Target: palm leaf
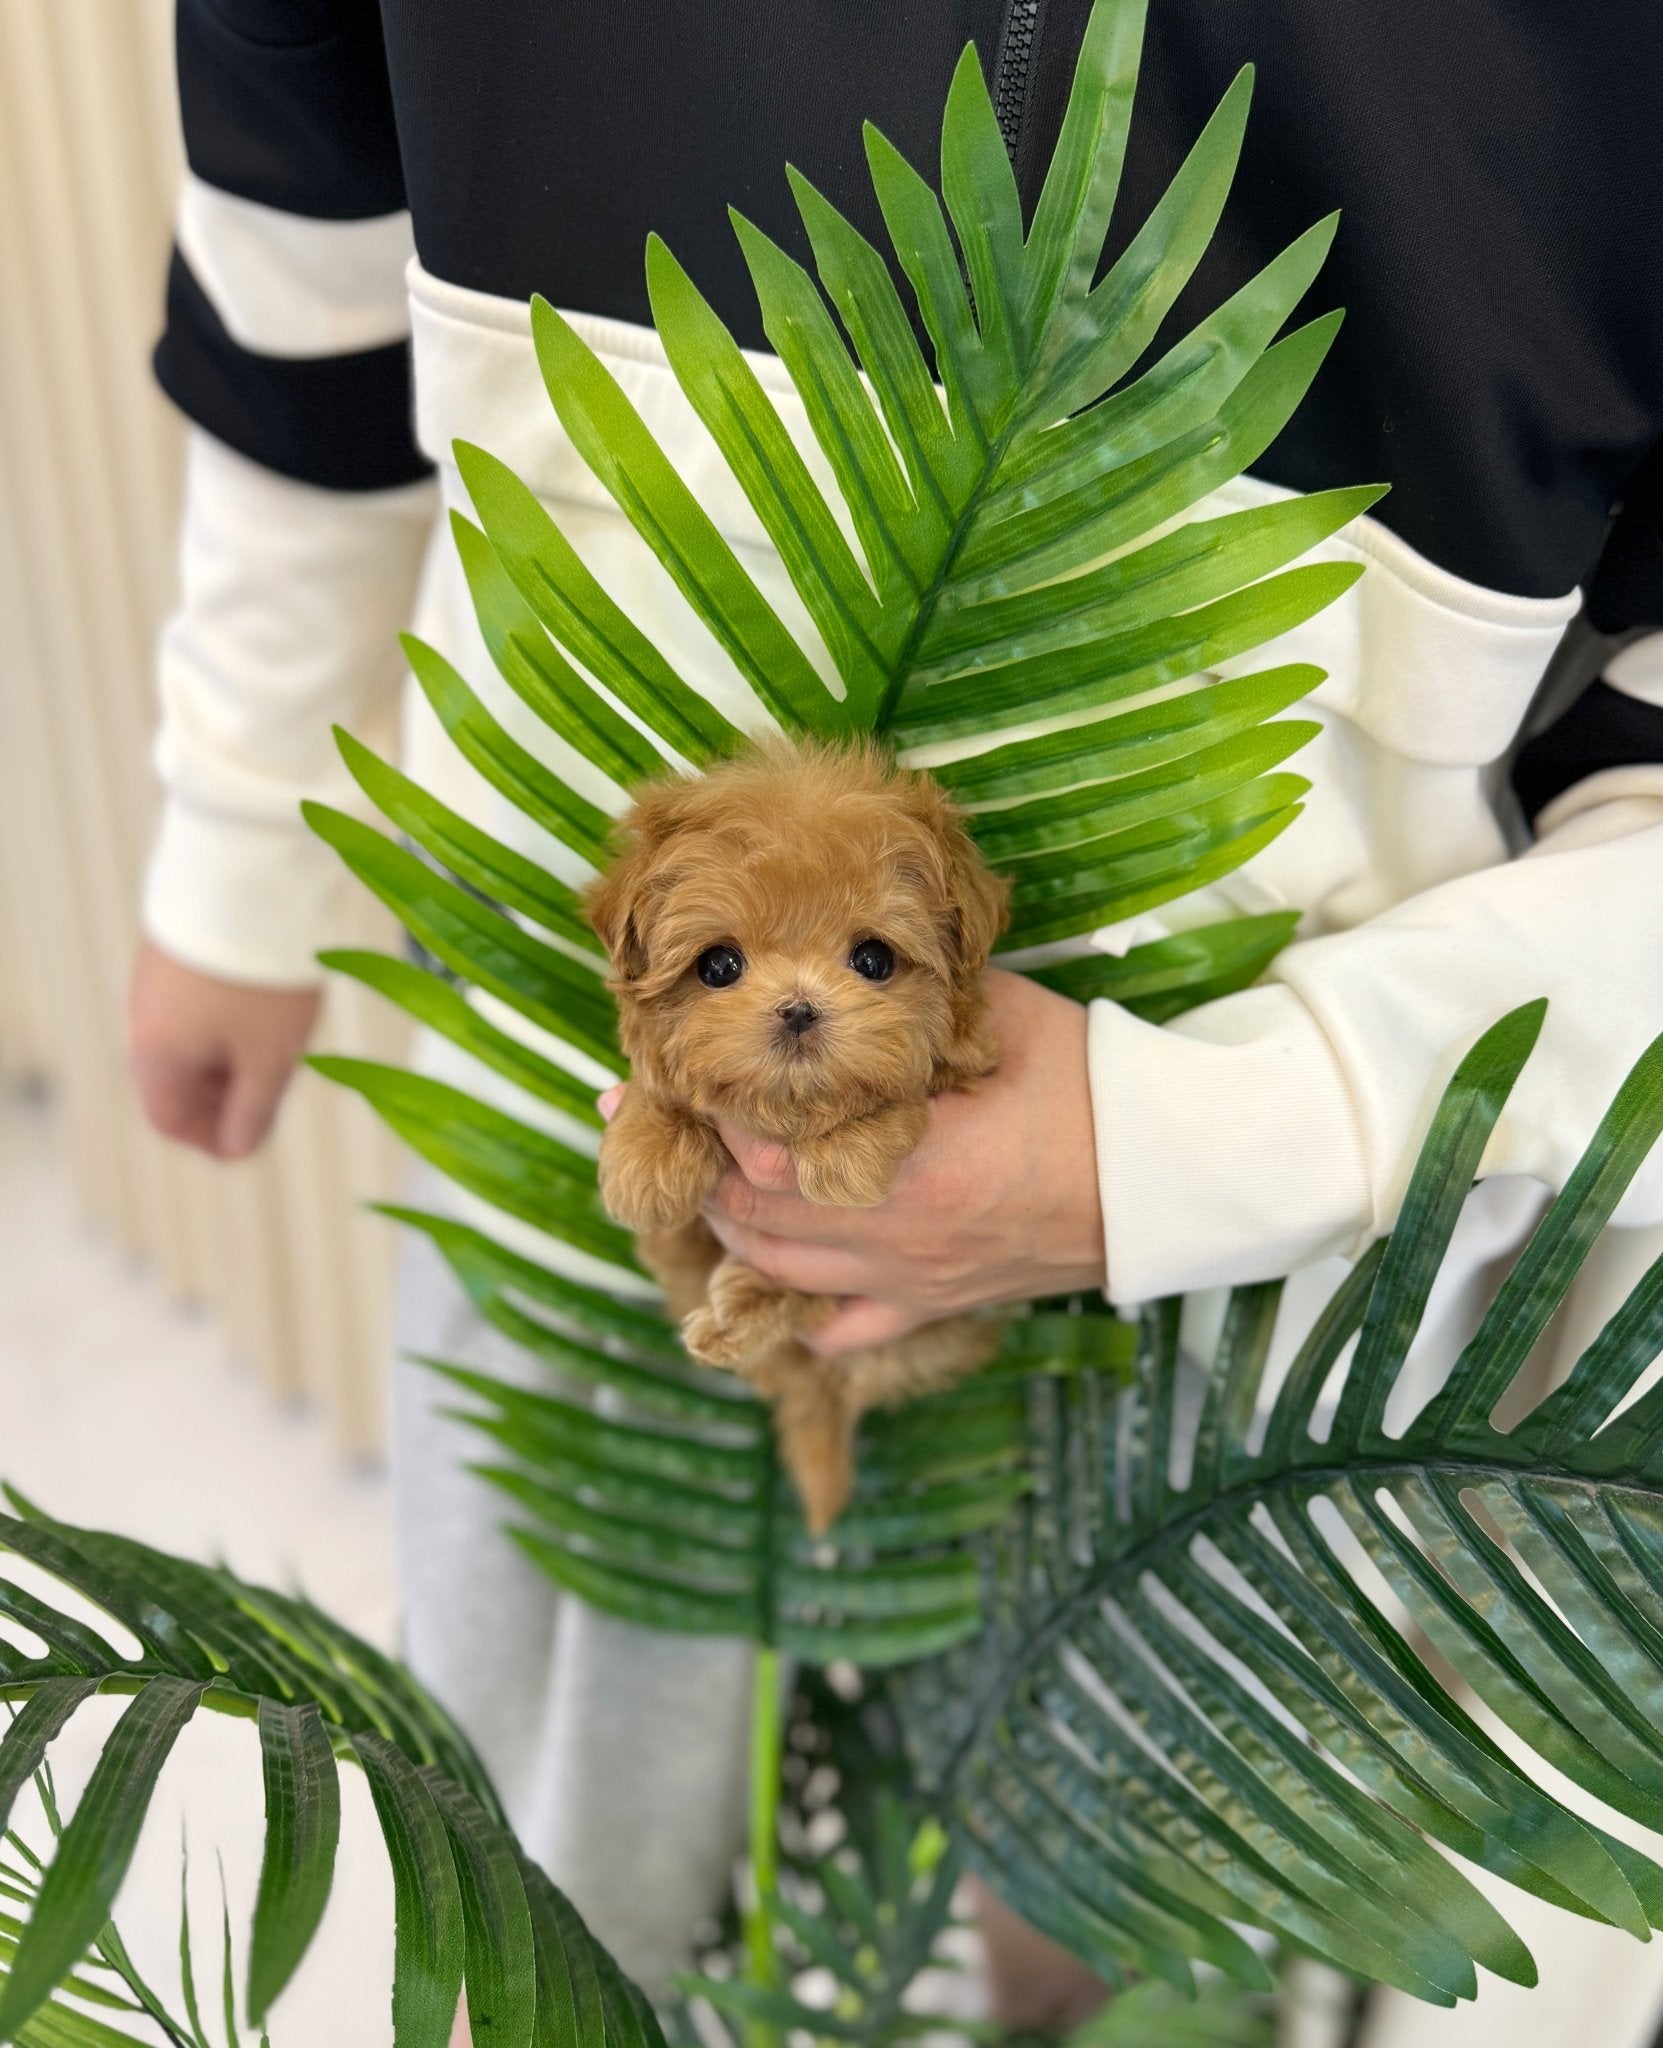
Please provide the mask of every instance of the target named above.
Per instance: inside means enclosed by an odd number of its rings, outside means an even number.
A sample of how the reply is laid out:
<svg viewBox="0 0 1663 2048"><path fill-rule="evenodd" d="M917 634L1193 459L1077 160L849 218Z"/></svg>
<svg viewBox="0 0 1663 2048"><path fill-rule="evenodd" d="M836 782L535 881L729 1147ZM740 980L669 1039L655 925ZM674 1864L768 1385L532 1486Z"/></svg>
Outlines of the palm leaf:
<svg viewBox="0 0 1663 2048"><path fill-rule="evenodd" d="M1052 166L1028 230L974 55L957 67L945 111L938 195L878 134L867 133L867 160L891 247L880 252L795 171L789 180L814 256L809 269L735 215L766 331L800 399L807 430L792 427L675 255L655 238L645 259L653 314L672 372L774 546L813 633L797 639L600 360L551 306L532 304L534 347L560 424L756 703L752 726L952 748L940 778L966 807L989 859L1013 874L1011 948L1071 941L1226 877L1296 819L1306 783L1279 765L1318 728L1279 718L1322 678L1307 664L1216 682L1202 674L1300 624L1350 585L1355 566L1298 560L1374 502L1366 488L1188 518L1274 439L1321 365L1337 315L1277 337L1327 253L1334 222L1320 222L1147 368L1141 359L1207 247L1234 174L1251 88L1243 74L1125 254L1098 279L1141 44L1142 0L1101 0L1092 15ZM890 1661L957 1638L976 1604L968 1564L942 1548L1004 1511L1026 1419L1014 1381L966 1393L962 1452L903 1422L874 1425L867 1477L831 1565L813 1565L753 1410L689 1417L691 1375L660 1338L647 1358L610 1358L593 1340L593 1294L550 1365L628 1396L589 1416L582 1397L511 1390L455 1373L492 1445L488 1474L515 1497L519 1539L560 1582L617 1611L679 1627L744 1628L786 1646ZM602 862L609 819L644 777L721 758L741 737L593 577L534 493L485 450L456 446L476 516L452 527L491 663L551 738L545 755L519 743L437 649L406 643L417 680L460 751L513 810L586 866ZM574 890L342 736L348 769L405 846L322 806L307 816L425 949L426 968L355 952L333 962L563 1116L595 1127L593 1071L623 1072L609 1005ZM439 1083L361 1061L321 1060L429 1160L474 1195L595 1260L629 1270L629 1245L600 1212L589 1151ZM1114 995L1155 1020L1247 984L1266 966L1292 921L1263 917L1042 971L1071 996ZM522 1262L486 1281L477 1244L470 1272L500 1322L507 1287L533 1287ZM1025 1327L1017 1357L1080 1332L1050 1316ZM535 1052L492 1018L487 1001L544 1033ZM587 768L581 792L549 764L575 755ZM513 1333L548 1354L549 1338L515 1323Z"/></svg>
<svg viewBox="0 0 1663 2048"><path fill-rule="evenodd" d="M741 1929L739 1950L703 1958L700 1975L681 1979L680 1990L700 2010L678 2014L681 2038L752 2040L762 2026L820 2039L861 2041L873 2048L928 2032L959 2033L959 2022L929 2015L917 1981L923 1970L955 1968L942 1946L962 1873L962 1858L935 1811L912 1790L898 1722L883 1678L865 1678L853 1699L813 1668L801 1668L784 1732L778 1855L767 1901L772 1966L765 1983L754 1967L740 1977L752 1928Z"/></svg>
<svg viewBox="0 0 1663 2048"><path fill-rule="evenodd" d="M1094 953L1047 968L1031 970L1033 978L1082 1003L1108 996L1147 1021L1160 1023L1188 1008L1249 986L1256 981L1293 933L1298 913L1269 913L1262 916L1238 918L1132 948L1120 957Z"/></svg>
<svg viewBox="0 0 1663 2048"><path fill-rule="evenodd" d="M788 730L976 740L1002 721L1076 709L1093 714L1080 758L1102 749L1111 702L1242 652L1309 616L1353 580L1349 565L1271 574L1364 510L1377 492L1340 492L1237 512L1135 545L1251 464L1287 419L1332 341L1332 319L1272 338L1312 279L1333 230L1321 223L1140 380L1103 400L1138 359L1206 246L1235 165L1249 85L1239 80L1142 234L1100 285L1092 284L1121 153L1117 119L1135 75L1138 6L1110 2L1094 14L1051 177L1027 241L991 109L972 57L959 67L948 102L941 157L948 216L926 184L874 134L867 150L899 266L914 286L935 362L917 340L885 259L797 175L791 181L815 253L818 280L742 219L735 222L770 338L791 376L835 491L828 496L748 363L671 252L654 240L646 262L654 316L672 368L775 546L818 637L801 649L600 362L552 307L535 302L532 329L551 398L570 438L773 718ZM549 590L572 585L570 550L518 482L477 450L458 451L488 546L528 610L576 662L586 663L586 600L551 605ZM532 702L503 657L501 628L486 634L505 676ZM950 250L953 230L966 254L968 286ZM470 562L485 553L468 527Z"/></svg>
<svg viewBox="0 0 1663 2048"><path fill-rule="evenodd" d="M990 1628L974 1643L905 1675L903 1693L926 1774L1001 1894L1111 1978L1155 1974L1184 1989L1198 1960L1252 1984L1263 1968L1232 1929L1261 1926L1289 1947L1446 2005L1474 1993L1478 1965L1528 1985L1536 1965L1497 1909L1432 1843L1553 1903L1640 1935L1663 1922L1663 1869L1544 1790L1444 1684L1420 1646L1423 1639L1518 1740L1582 1790L1654 1828L1663 1821L1662 1399L1649 1393L1615 1416L1663 1347L1663 1261L1647 1274L1560 1387L1509 1430L1492 1420L1638 1164L1663 1128L1663 1039L1640 1062L1440 1389L1399 1436L1383 1420L1487 1138L1541 1027L1540 1003L1503 1018L1463 1060L1431 1125L1392 1238L1362 1261L1308 1334L1272 1397L1263 1387L1280 1286L1236 1290L1197 1407L1188 1401L1173 1304L1146 1313L1137 1385L1110 1430L1078 1408L1087 1382L1052 1382L1053 1420L1034 1438L1034 1498L988 1548ZM1323 1392L1355 1339L1337 1401Z"/></svg>
<svg viewBox="0 0 1663 2048"><path fill-rule="evenodd" d="M18 2048L133 2048L134 2041L144 2038L89 2011L72 2000L90 2000L104 2007L115 2006L137 2018L144 2009L107 1991L104 1985L84 1978L70 1978L66 1987L68 1997L61 1994L48 1998L14 2036ZM15 1941L5 1930L5 1916L0 1916L0 1988L7 1984L9 1958L15 1951Z"/></svg>
<svg viewBox="0 0 1663 2048"><path fill-rule="evenodd" d="M315 1704L261 1699L258 1712L265 1783L266 1841L255 1911L249 1971L249 2010L262 2017L295 1971L321 1921L331 1891L340 1823L340 1796L330 1735Z"/></svg>
<svg viewBox="0 0 1663 2048"><path fill-rule="evenodd" d="M20 1623L44 1646L36 1656L0 1633L0 1699L18 1709L0 1728L0 1803L7 1805L45 1763L52 1740L94 1692L130 1698L50 1856L24 1883L0 1873L0 2040L57 2048L105 2038L52 1998L62 1983L87 1996L84 1960L94 1950L137 1988L108 1921L165 1758L200 1708L252 1718L259 1729L266 1800L266 1837L248 1970L249 2020L257 2027L302 1960L330 1896L339 1823L338 1761L356 1760L365 1767L393 1870L398 1919L394 2019L398 2048L445 2048L466 1971L471 2009L501 2037L534 2047L579 2038L573 1981L613 1967L579 1921L523 1859L468 1743L404 1670L306 1604L118 1537L63 1525L11 1493L12 1514L0 1516L0 1549L47 1576L137 1638L131 1655L45 1597L0 1576L0 1618ZM648 2013L631 2005L627 2038L657 2048L661 2040ZM26 1920L6 1921L4 1899L28 1906Z"/></svg>
<svg viewBox="0 0 1663 2048"><path fill-rule="evenodd" d="M1271 2002L1262 1996L1246 1993L1227 1983L1209 1982L1190 2000L1157 1980L1143 1980L1109 2001L1101 2013L1066 2037L1066 2048L1272 2048L1277 2038L1277 2015Z"/></svg>
<svg viewBox="0 0 1663 2048"><path fill-rule="evenodd" d="M1288 724L1255 749L1251 732L1321 679L1309 666L1126 706L1278 636L1333 600L1358 573L1352 564L1288 565L1368 507L1377 491L1336 491L1177 524L1268 446L1315 375L1335 328L1331 317L1274 339L1326 253L1333 222L1320 223L1135 381L1122 386L1205 249L1233 174L1250 87L1239 79L1154 214L1102 282L1093 282L1119 171L1141 30L1138 0L1102 0L1093 15L1052 169L1027 238L984 84L970 55L955 74L942 133L942 202L879 136L868 135L870 167L899 268L914 289L931 351L916 336L886 259L801 178L791 177L818 275L737 220L767 329L801 399L826 488L742 353L670 252L655 240L646 260L654 314L672 369L774 544L817 637L799 645L605 367L549 305L533 305L533 338L563 428L771 719L789 730L979 748L945 770L1002 865L1055 854L1063 807L1069 843L1092 843L1095 857L1035 910L1021 899L1012 944L1070 938L1229 874L1297 816L1298 782L1268 771L1316 728ZM739 737L594 581L533 494L483 450L457 448L480 524L456 520L456 539L494 665L525 705L620 792L668 764L709 762ZM565 1005L572 1044L597 1057L593 996L551 950L512 928L515 914L581 946L572 894L344 740L352 771L382 813L488 904L480 905L334 813L313 820L437 958L550 1030ZM510 738L441 654L410 642L416 675L462 752L515 808L589 863L601 860L608 814Z"/></svg>
<svg viewBox="0 0 1663 2048"><path fill-rule="evenodd" d="M1031 1371L1111 1376L1129 1360L1133 1334L1110 1315L1039 1311L1013 1329L1004 1364L900 1414L875 1418L865 1437L855 1498L829 1543L810 1538L775 1456L766 1411L735 1378L691 1365L657 1309L553 1273L459 1222L409 1209L386 1212L430 1236L485 1320L549 1368L549 1387L528 1390L443 1361L426 1361L471 1401L462 1411L485 1435L492 1453L476 1468L512 1501L514 1538L556 1581L620 1617L681 1632L741 1634L810 1660L886 1665L923 1656L973 1634L981 1616L978 1577L963 1541L1004 1521L1024 1489Z"/></svg>
<svg viewBox="0 0 1663 2048"><path fill-rule="evenodd" d="M203 1682L168 1674L147 1678L137 1690L102 1753L44 1880L29 1932L19 1944L0 2004L0 2040L17 2030L71 1970L105 1923L134 1851L156 1781L176 1739L201 1702Z"/></svg>

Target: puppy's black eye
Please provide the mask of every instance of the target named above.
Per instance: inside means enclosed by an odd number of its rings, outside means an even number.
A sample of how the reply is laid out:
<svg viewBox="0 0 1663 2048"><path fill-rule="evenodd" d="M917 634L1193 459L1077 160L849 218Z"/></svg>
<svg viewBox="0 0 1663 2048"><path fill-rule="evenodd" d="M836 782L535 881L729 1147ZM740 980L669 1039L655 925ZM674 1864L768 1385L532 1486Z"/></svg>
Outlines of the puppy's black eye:
<svg viewBox="0 0 1663 2048"><path fill-rule="evenodd" d="M725 988L737 982L744 972L744 959L738 949L730 945L718 945L707 949L699 956L696 966L698 977L705 986L714 989Z"/></svg>
<svg viewBox="0 0 1663 2048"><path fill-rule="evenodd" d="M895 962L892 949L880 939L868 939L857 944L850 955L849 964L856 973L873 982L883 982L890 978L894 970Z"/></svg>

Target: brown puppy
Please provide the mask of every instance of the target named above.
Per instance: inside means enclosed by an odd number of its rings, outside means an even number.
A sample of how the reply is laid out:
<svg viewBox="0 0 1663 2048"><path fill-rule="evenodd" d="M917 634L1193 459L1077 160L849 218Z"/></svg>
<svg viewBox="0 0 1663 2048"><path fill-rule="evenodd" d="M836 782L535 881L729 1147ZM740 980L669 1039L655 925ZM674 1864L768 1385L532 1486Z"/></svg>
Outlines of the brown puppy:
<svg viewBox="0 0 1663 2048"><path fill-rule="evenodd" d="M879 1203L923 1133L932 1094L976 1085L996 1064L981 976L1006 914L1007 885L987 871L951 803L928 777L897 769L876 747L763 744L697 778L648 786L619 826L619 858L588 895L589 915L611 958L632 1082L600 1146L600 1187L609 1210L638 1237L694 1357L738 1371L774 1403L783 1451L817 1533L833 1522L850 1495L854 1430L863 1411L939 1387L992 1356L998 1327L973 1316L939 1322L901 1341L836 1360L821 1359L797 1341L833 1304L785 1290L724 1254L698 1213L731 1163L715 1127L723 1119L788 1149L808 1200L857 1206Z"/></svg>

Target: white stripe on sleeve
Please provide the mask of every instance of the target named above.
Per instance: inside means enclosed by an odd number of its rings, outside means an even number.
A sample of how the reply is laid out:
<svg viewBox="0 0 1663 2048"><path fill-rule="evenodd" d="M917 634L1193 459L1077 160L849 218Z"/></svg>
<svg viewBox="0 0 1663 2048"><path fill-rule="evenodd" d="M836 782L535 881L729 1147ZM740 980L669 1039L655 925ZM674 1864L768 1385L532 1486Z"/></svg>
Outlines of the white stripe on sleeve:
<svg viewBox="0 0 1663 2048"><path fill-rule="evenodd" d="M248 350L277 357L303 358L360 352L400 341L411 331L404 271L414 249L409 212L353 221L322 220L292 214L219 191L193 175L186 178L176 224L180 252L233 339Z"/></svg>
<svg viewBox="0 0 1663 2048"><path fill-rule="evenodd" d="M143 918L148 935L175 957L210 974L255 984L298 985L318 979L314 950L336 939L344 871L336 855L307 829L298 808L305 797L359 808L331 731L336 722L359 728L395 698L404 670L395 635L410 618L421 560L433 526L437 491L431 481L380 492L346 494L299 483L263 469L196 429L189 442L180 608L164 631L158 658L163 717L155 755L166 798L162 828L147 875Z"/></svg>

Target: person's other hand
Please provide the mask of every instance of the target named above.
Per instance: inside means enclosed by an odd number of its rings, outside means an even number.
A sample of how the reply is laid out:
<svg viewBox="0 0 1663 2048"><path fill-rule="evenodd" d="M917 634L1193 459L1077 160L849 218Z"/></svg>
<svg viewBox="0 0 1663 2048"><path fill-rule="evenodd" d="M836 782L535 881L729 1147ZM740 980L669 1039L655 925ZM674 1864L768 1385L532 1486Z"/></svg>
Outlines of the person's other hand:
<svg viewBox="0 0 1663 2048"><path fill-rule="evenodd" d="M1086 1057L1086 1009L1012 973L991 972L986 985L1002 1058L997 1073L973 1093L936 1097L924 1140L903 1164L890 1195L873 1209L813 1205L798 1193L789 1153L733 1127L721 1127L734 1163L705 1213L725 1249L782 1286L842 1300L836 1315L807 1341L831 1357L890 1339L963 1309L1104 1287L1105 1257Z"/></svg>
<svg viewBox="0 0 1663 2048"><path fill-rule="evenodd" d="M322 997L317 988L272 988L227 981L187 967L146 940L139 951L130 985L128 1011L129 1066L144 1114L158 1133L224 1160L241 1159L254 1152L268 1134L284 1092L315 1027Z"/></svg>
<svg viewBox="0 0 1663 2048"><path fill-rule="evenodd" d="M1018 2034L1058 2037L1084 2025L1104 2004L1109 1988L1084 1964L1021 1918L977 1877L969 1881L976 1921L982 1934L989 1999L994 2020L1001 2029Z"/></svg>

